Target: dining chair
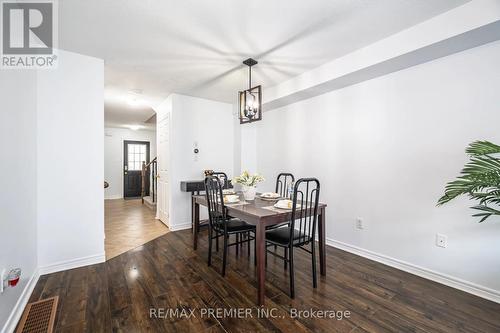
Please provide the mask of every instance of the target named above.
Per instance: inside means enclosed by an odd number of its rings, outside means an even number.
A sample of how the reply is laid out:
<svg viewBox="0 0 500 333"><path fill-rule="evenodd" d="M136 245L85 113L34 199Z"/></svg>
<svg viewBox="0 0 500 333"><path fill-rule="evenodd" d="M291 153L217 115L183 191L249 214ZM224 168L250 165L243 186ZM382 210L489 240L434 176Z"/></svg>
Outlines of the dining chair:
<svg viewBox="0 0 500 333"><path fill-rule="evenodd" d="M225 189L229 188L229 179L226 173L221 171L215 171L211 174L216 177L220 180L222 184L222 188Z"/></svg>
<svg viewBox="0 0 500 333"><path fill-rule="evenodd" d="M275 192L279 194L281 198L289 198L289 195L290 196L288 192L289 186L294 184L295 179L292 173L280 173L277 177L276 181L276 185Z"/></svg>
<svg viewBox="0 0 500 333"><path fill-rule="evenodd" d="M295 177L290 173L280 173L277 177L276 179L275 192L279 194L281 198L286 198L290 199L289 188L289 186L293 186L295 179ZM277 228L287 224L289 223L287 222L283 223L267 227L267 230L269 230ZM274 248L277 249L276 245Z"/></svg>
<svg viewBox="0 0 500 333"><path fill-rule="evenodd" d="M216 177L221 181L223 190L224 189L226 189L230 188L230 180L225 172L221 171L211 171L213 172L209 175L212 175ZM219 249L219 240L217 237L216 242L216 250L218 253Z"/></svg>
<svg viewBox="0 0 500 333"><path fill-rule="evenodd" d="M212 246L212 240L223 236L223 253L222 276L225 276L225 272L227 260L227 255L228 247L236 245L236 249L244 243L247 243L247 247L248 257L250 257L250 242L255 239L255 226L247 223L239 219L233 218L227 215L227 210L223 198L222 185L220 180L217 176L210 175L205 178L205 188L209 217L209 243L208 266L211 266ZM235 234L236 240L234 243L228 243L229 236ZM242 236L244 233L246 236L244 240Z"/></svg>
<svg viewBox="0 0 500 333"><path fill-rule="evenodd" d="M318 219L318 209L320 189L320 182L315 178L302 178L297 181L294 186L292 207L291 214L291 219L287 226L266 231L266 256L269 253L284 260L286 270L286 263L289 263L290 291L290 297L294 299L294 249L299 248L311 254L312 262L313 288L317 288L317 274L316 270L315 245L316 230ZM267 248L273 245L284 248L284 256L269 250Z"/></svg>

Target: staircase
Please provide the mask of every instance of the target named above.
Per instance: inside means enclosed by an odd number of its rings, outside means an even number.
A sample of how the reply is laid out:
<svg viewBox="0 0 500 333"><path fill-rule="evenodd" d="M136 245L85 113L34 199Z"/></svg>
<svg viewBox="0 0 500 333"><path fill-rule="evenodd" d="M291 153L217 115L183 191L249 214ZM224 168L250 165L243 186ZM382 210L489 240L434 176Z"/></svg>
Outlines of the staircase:
<svg viewBox="0 0 500 333"><path fill-rule="evenodd" d="M143 204L153 210L156 210L156 201L154 201L152 196L144 196L142 199Z"/></svg>
<svg viewBox="0 0 500 333"><path fill-rule="evenodd" d="M142 203L153 210L156 210L157 192L157 159L156 157L148 163L143 162L142 166L141 175L141 195Z"/></svg>

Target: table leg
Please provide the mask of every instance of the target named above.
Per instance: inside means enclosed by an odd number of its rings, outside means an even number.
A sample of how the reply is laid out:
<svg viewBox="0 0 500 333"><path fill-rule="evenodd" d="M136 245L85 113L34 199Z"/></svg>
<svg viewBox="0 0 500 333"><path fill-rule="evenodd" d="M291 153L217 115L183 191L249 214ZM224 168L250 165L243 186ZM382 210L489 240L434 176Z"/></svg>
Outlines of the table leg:
<svg viewBox="0 0 500 333"><path fill-rule="evenodd" d="M194 208L195 200L193 196L194 194L194 192L192 192L191 195L192 214L192 220L191 231L194 232Z"/></svg>
<svg viewBox="0 0 500 333"><path fill-rule="evenodd" d="M199 216L199 204L195 202L194 198L192 201L192 220L193 240L193 249L196 250L197 248L197 244L199 228L200 219Z"/></svg>
<svg viewBox="0 0 500 333"><path fill-rule="evenodd" d="M326 275L326 240L325 242L326 236L325 221L326 217L325 214L325 210L324 208L320 210L318 225L319 229L319 244L320 266L320 274L324 276Z"/></svg>
<svg viewBox="0 0 500 333"><path fill-rule="evenodd" d="M265 243L265 226L263 226L261 222L256 225L256 250L257 268L258 292L258 305L263 306L265 297L265 250L266 252Z"/></svg>

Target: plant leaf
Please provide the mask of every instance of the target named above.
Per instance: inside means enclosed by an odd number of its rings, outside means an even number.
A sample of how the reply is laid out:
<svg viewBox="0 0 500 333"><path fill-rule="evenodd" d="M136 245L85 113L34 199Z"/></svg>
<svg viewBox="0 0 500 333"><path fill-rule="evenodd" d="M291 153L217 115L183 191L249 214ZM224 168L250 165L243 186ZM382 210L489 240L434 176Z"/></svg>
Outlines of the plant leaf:
<svg viewBox="0 0 500 333"><path fill-rule="evenodd" d="M500 207L496 208L489 206L490 204L500 206L500 159L492 155L500 153L500 146L487 141L478 141L471 143L467 148L465 152L471 156L470 160L464 167L457 179L448 183L445 188L445 193L438 201L438 206L448 202L461 195L467 195L470 199L478 201L479 205L470 208L480 211L472 216L480 218L481 223L490 217L495 215L500 216Z"/></svg>
<svg viewBox="0 0 500 333"><path fill-rule="evenodd" d="M466 148L466 153L470 155L480 156L482 155L495 154L500 153L500 146L497 145L487 141L476 141L472 143Z"/></svg>
<svg viewBox="0 0 500 333"><path fill-rule="evenodd" d="M470 162L467 163L461 172L461 176L454 181L448 183L445 189L445 193L438 201L438 205L441 205L450 201L460 195L468 195L474 198L473 193L477 193L486 189L490 189L493 191L500 191L500 160L494 157L487 155L482 156L476 156L472 157Z"/></svg>
<svg viewBox="0 0 500 333"><path fill-rule="evenodd" d="M480 221L478 222L480 223L484 221L488 218L494 215L500 215L500 210L495 209L487 206L485 205L478 205L470 208L481 211L481 213L474 214L473 217L482 217Z"/></svg>

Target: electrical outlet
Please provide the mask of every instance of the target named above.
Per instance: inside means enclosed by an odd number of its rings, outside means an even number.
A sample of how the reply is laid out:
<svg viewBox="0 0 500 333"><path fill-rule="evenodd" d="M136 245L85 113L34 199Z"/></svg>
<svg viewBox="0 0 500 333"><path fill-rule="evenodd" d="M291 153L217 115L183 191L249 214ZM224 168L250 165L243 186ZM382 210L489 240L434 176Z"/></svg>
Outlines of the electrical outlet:
<svg viewBox="0 0 500 333"><path fill-rule="evenodd" d="M364 225L363 221L364 222L362 218L358 217L356 220L356 229L362 230L363 228L364 230Z"/></svg>
<svg viewBox="0 0 500 333"><path fill-rule="evenodd" d="M436 234L436 246L444 248L448 247L447 246L447 236L442 234Z"/></svg>

